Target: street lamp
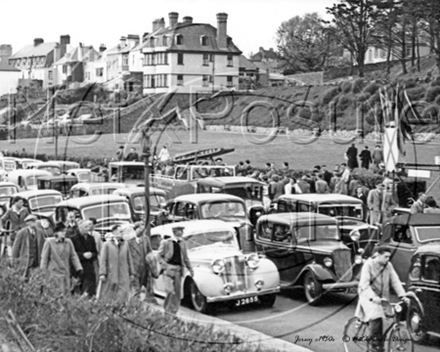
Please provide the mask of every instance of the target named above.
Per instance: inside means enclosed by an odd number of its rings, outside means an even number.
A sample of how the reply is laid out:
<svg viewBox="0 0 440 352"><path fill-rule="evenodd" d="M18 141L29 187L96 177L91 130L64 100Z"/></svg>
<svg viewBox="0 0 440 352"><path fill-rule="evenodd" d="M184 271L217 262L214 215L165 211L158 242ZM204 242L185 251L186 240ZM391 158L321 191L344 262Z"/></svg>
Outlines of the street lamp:
<svg viewBox="0 0 440 352"><path fill-rule="evenodd" d="M145 218L145 222L146 236L150 239L151 236L150 231L150 215L149 192L149 161L151 154L150 150L151 142L150 136L148 136L147 131L143 129L142 134L142 138L140 139L140 143L142 150L142 157L144 161L144 185L145 189L144 190L146 199Z"/></svg>

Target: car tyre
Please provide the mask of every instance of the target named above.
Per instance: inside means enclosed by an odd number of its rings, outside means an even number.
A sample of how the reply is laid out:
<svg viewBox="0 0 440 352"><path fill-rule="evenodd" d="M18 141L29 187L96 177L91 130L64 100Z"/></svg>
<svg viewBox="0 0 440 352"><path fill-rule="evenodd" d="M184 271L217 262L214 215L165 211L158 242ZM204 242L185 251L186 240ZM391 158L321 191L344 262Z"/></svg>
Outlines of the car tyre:
<svg viewBox="0 0 440 352"><path fill-rule="evenodd" d="M271 307L275 304L276 298L276 294L270 294L266 295L258 296L258 298L262 306L265 307L269 308Z"/></svg>
<svg viewBox="0 0 440 352"><path fill-rule="evenodd" d="M207 298L201 293L196 284L193 280L192 280L190 284L190 292L191 302L193 307L197 312L201 313L205 313L209 312L210 308L211 308L209 303L207 302Z"/></svg>
<svg viewBox="0 0 440 352"><path fill-rule="evenodd" d="M423 322L423 315L421 310L418 304L412 300L411 300L410 304L408 308L407 319L407 325L409 333L413 341L417 343L421 343L426 342L428 334L424 331Z"/></svg>
<svg viewBox="0 0 440 352"><path fill-rule="evenodd" d="M304 281L304 290L305 296L307 300L310 305L318 305L322 297L322 285L318 281L313 273L309 271L305 274Z"/></svg>

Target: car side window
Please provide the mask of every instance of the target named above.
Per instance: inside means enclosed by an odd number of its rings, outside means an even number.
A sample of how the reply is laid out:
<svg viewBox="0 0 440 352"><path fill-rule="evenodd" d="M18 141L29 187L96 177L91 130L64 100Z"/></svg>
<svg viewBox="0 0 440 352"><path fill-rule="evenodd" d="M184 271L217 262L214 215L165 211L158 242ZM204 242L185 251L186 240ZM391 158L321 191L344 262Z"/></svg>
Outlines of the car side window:
<svg viewBox="0 0 440 352"><path fill-rule="evenodd" d="M161 235L151 235L151 245L153 250L158 250L162 239Z"/></svg>
<svg viewBox="0 0 440 352"><path fill-rule="evenodd" d="M197 219L197 206L194 204L192 204L188 203L187 206L186 213L186 217L189 219Z"/></svg>
<svg viewBox="0 0 440 352"><path fill-rule="evenodd" d="M259 236L261 239L270 240L272 240L272 238L273 224L270 222L265 221L265 222L260 223L260 227Z"/></svg>
<svg viewBox="0 0 440 352"><path fill-rule="evenodd" d="M393 236L393 241L401 243L412 244L412 239L409 227L408 226L400 225L396 225L395 230Z"/></svg>
<svg viewBox="0 0 440 352"><path fill-rule="evenodd" d="M175 205L175 214L176 216L185 217L186 215L185 203L181 202L180 202Z"/></svg>
<svg viewBox="0 0 440 352"><path fill-rule="evenodd" d="M298 212L310 212L312 211L312 207L309 204L301 203L298 208Z"/></svg>
<svg viewBox="0 0 440 352"><path fill-rule="evenodd" d="M438 257L432 256L426 256L424 261L424 265L422 273L422 276L423 280L432 281L439 283L440 281L440 261Z"/></svg>
<svg viewBox="0 0 440 352"><path fill-rule="evenodd" d="M281 200L279 200L277 206L277 212L288 212L287 207L287 205L285 201Z"/></svg>

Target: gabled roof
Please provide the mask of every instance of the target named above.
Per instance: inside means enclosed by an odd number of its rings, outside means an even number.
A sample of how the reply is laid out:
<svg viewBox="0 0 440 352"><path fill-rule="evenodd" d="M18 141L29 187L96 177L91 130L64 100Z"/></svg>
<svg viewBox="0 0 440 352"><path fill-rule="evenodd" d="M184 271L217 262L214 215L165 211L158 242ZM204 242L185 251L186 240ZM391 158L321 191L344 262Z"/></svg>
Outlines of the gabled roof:
<svg viewBox="0 0 440 352"><path fill-rule="evenodd" d="M261 61L264 59L268 59L277 60L277 56L275 52L272 50L266 50L262 48L260 48L259 52L253 55L251 58L252 61Z"/></svg>
<svg viewBox="0 0 440 352"><path fill-rule="evenodd" d="M239 58L239 68L241 69L243 68L247 70L258 70L258 68L254 63L247 59L244 55L240 55Z"/></svg>
<svg viewBox="0 0 440 352"><path fill-rule="evenodd" d="M46 56L55 49L55 47L59 44L55 42L49 42L47 43L42 43L36 46L32 45L28 45L24 47L16 53L12 55L9 59L13 59L27 57L36 56L34 57L42 56Z"/></svg>
<svg viewBox="0 0 440 352"><path fill-rule="evenodd" d="M93 47L94 46L79 46L74 48L63 56L62 58L55 63L55 65L71 63L77 62L94 61L98 58L99 54Z"/></svg>
<svg viewBox="0 0 440 352"><path fill-rule="evenodd" d="M10 65L5 61L0 60L0 71L5 72L3 71L20 72L20 70Z"/></svg>

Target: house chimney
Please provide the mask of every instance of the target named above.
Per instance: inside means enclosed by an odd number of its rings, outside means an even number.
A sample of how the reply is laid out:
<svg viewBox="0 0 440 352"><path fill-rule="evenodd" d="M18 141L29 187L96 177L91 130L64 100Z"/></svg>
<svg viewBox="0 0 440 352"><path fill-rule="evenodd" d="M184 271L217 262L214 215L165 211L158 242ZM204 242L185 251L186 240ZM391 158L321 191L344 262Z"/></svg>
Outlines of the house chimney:
<svg viewBox="0 0 440 352"><path fill-rule="evenodd" d="M135 46L139 44L140 37L138 36L140 35L129 34L127 37L128 44L130 48L134 48Z"/></svg>
<svg viewBox="0 0 440 352"><path fill-rule="evenodd" d="M227 48L227 21L228 15L225 13L218 13L217 16L217 43L220 49L221 48Z"/></svg>
<svg viewBox="0 0 440 352"><path fill-rule="evenodd" d="M158 28L165 28L165 22L164 18L160 18L159 20L158 18Z"/></svg>
<svg viewBox="0 0 440 352"><path fill-rule="evenodd" d="M193 18L189 16L185 16L184 18L183 16L183 23L188 24L192 24L193 22Z"/></svg>
<svg viewBox="0 0 440 352"><path fill-rule="evenodd" d="M178 20L178 16L179 16L177 12L170 12L169 15L169 26L172 27L177 24Z"/></svg>
<svg viewBox="0 0 440 352"><path fill-rule="evenodd" d="M66 54L67 50L67 45L71 44L70 43L70 36L68 35L63 35L61 36L60 37L60 58L61 58Z"/></svg>
<svg viewBox="0 0 440 352"><path fill-rule="evenodd" d="M101 53L105 51L106 49L107 51L106 45L104 44L100 44L99 48L99 52Z"/></svg>
<svg viewBox="0 0 440 352"><path fill-rule="evenodd" d="M35 47L39 45L40 44L44 43L44 40L41 38L35 38L34 41L34 45Z"/></svg>
<svg viewBox="0 0 440 352"><path fill-rule="evenodd" d="M120 46L121 48L125 46L126 44L126 38L125 36L121 36L120 41Z"/></svg>

